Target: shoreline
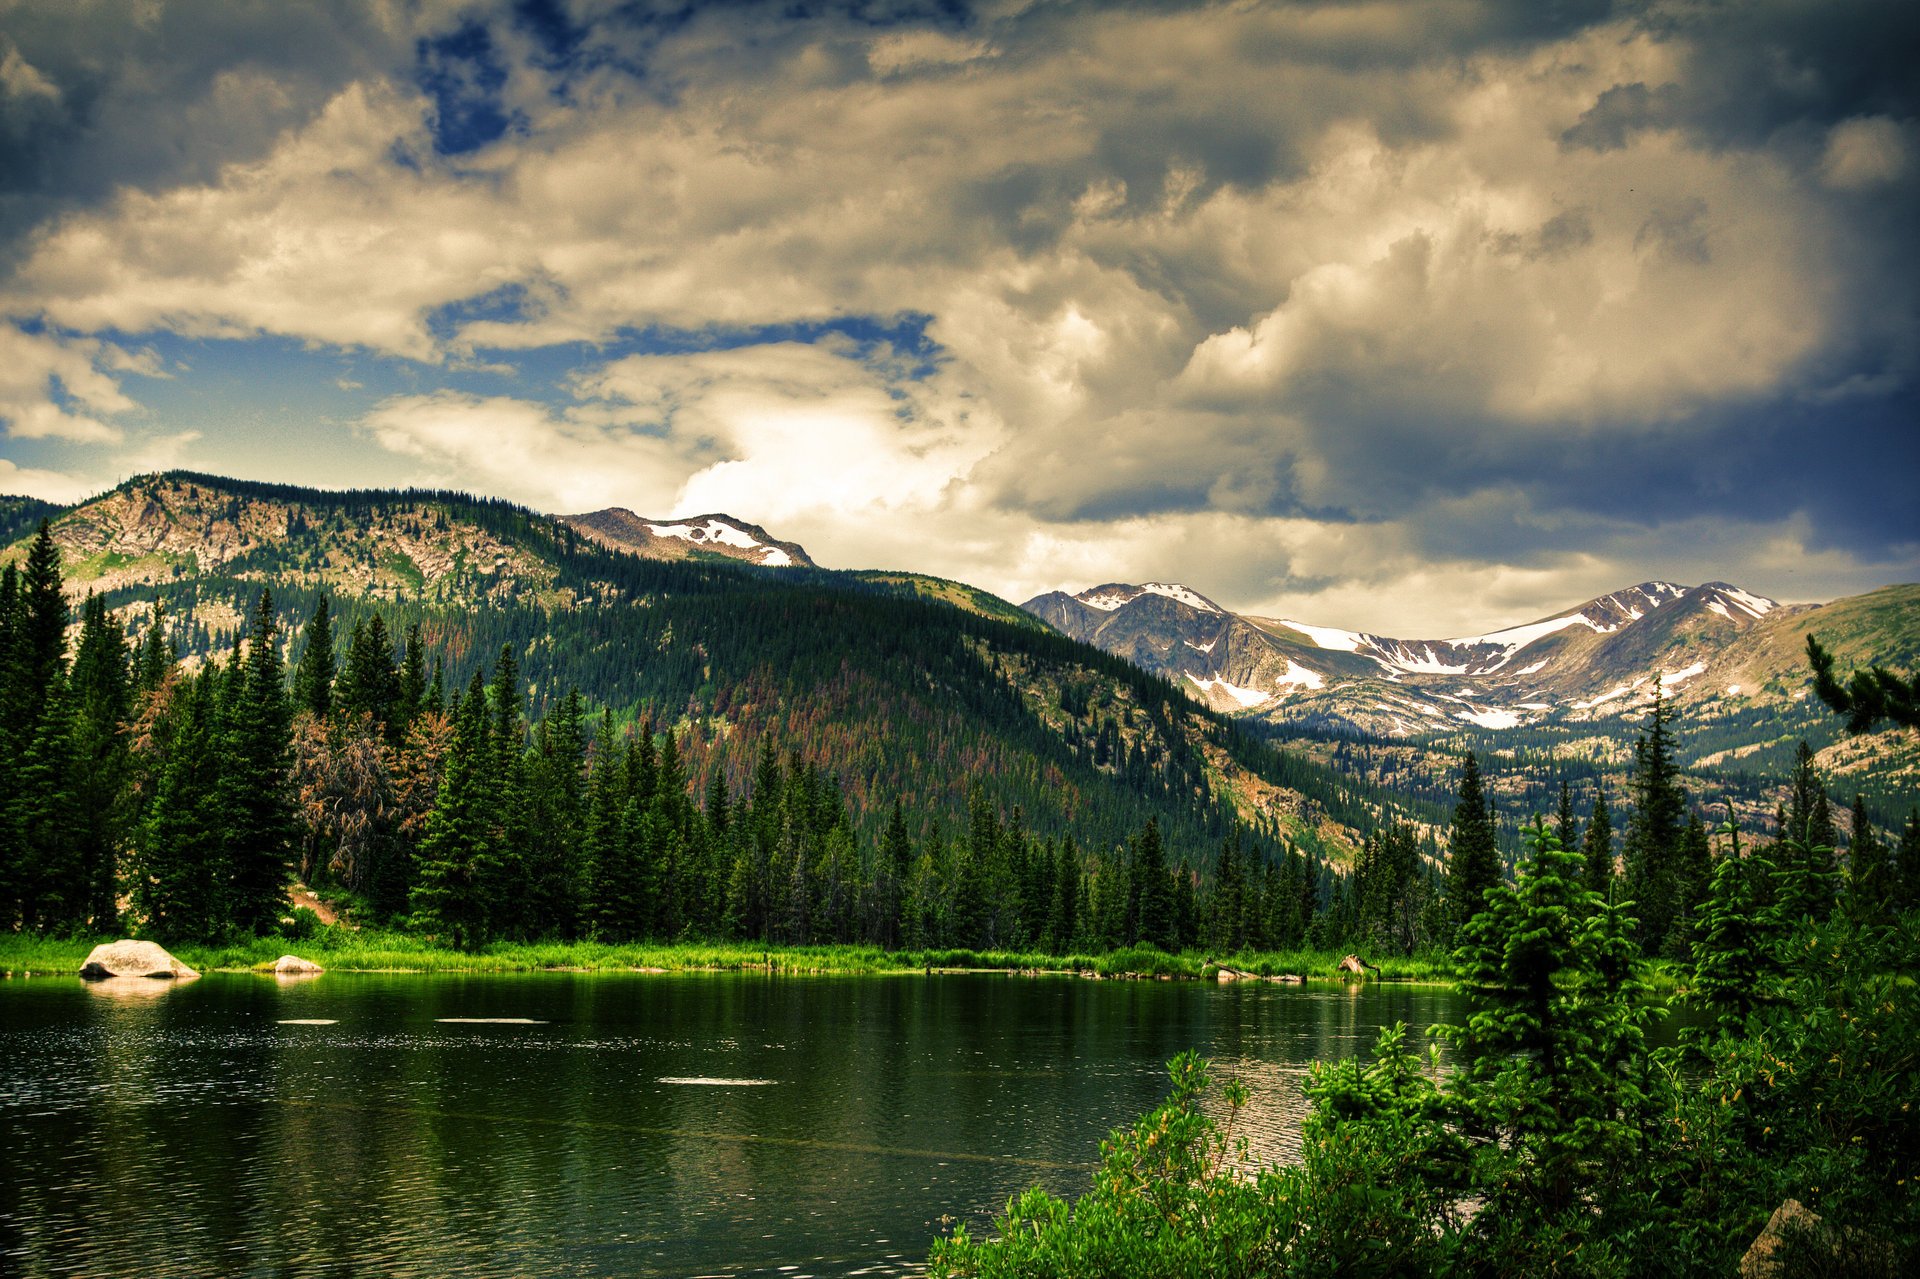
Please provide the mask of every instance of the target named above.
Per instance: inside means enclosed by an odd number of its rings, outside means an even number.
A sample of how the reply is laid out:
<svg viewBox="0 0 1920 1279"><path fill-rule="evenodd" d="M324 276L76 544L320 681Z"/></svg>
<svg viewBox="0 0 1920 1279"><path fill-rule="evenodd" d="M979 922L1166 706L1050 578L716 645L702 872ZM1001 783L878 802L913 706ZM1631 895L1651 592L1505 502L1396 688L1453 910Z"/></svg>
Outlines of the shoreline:
<svg viewBox="0 0 1920 1279"><path fill-rule="evenodd" d="M1170 955L1152 948L1128 947L1101 955L943 949L887 952L872 946L771 947L689 943L680 945L614 945L594 942L499 944L475 953L444 949L396 934L366 934L330 929L305 941L271 936L228 945L182 945L172 953L201 973L268 973L279 954L296 954L331 972L432 975L451 974L619 973L629 975L753 972L774 976L1003 975L1101 981L1187 981L1230 986L1275 984L1360 985L1363 980L1337 970L1344 951L1293 951L1229 956L1218 962L1196 951ZM58 939L17 935L0 937L0 978L76 977L90 949L102 939ZM1451 984L1454 973L1435 956L1381 958L1382 974L1365 976L1364 983L1402 986Z"/></svg>

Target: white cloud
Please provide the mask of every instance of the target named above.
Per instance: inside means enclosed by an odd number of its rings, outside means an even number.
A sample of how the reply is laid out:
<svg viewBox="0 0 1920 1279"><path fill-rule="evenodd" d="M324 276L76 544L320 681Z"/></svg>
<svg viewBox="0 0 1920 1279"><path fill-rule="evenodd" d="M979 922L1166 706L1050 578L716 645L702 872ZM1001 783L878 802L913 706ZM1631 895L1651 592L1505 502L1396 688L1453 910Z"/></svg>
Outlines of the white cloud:
<svg viewBox="0 0 1920 1279"><path fill-rule="evenodd" d="M1564 590L1613 589L1662 546L1637 508L1568 512L1591 551L1501 494L1482 472L1507 457L1693 448L1714 407L1784 394L1855 344L1897 343L1905 310L1855 304L1875 281L1806 158L1763 142L1701 138L1649 108L1600 146L1565 142L1605 100L1667 103L1694 50L1614 22L1561 41L1480 40L1498 13L1468 4L1216 8L1199 13L1007 11L954 36L823 20L742 34L707 10L644 49L645 81L617 69L631 51L602 31L561 92L516 62L505 95L526 126L458 161L433 154L430 103L401 75L361 76L258 154L181 185L132 190L47 226L0 288L0 314L44 317L62 330L282 336L468 370L494 353L657 328L699 331L920 314L944 359L931 377L822 345L780 344L615 360L580 375L570 405L434 391L386 400L364 423L369 437L439 477L556 510L621 504L655 516L721 508L805 541L822 561L920 566L1021 595L1074 580L1223 573L1242 605L1348 610L1325 621L1368 626L1364 595L1388 590L1435 628L1487 629ZM1871 193L1906 173L1908 126L1874 115L1833 127L1815 169L1828 188ZM113 350L101 350L91 399L63 379L72 404L0 379L25 433L111 439ZM511 287L518 313L436 329L435 309ZM1488 547L1508 529L1559 535L1544 551ZM272 88L235 73L216 115ZM1722 539L1736 563L1764 562ZM293 110L261 97L263 119Z"/></svg>
<svg viewBox="0 0 1920 1279"><path fill-rule="evenodd" d="M57 471L22 467L5 458L0 458L0 494L30 496L57 503L74 503L100 492L99 484Z"/></svg>
<svg viewBox="0 0 1920 1279"><path fill-rule="evenodd" d="M10 437L25 439L55 439L84 443L109 443L121 439L122 430L104 419L132 410L137 405L99 365L118 370L145 371L145 360L99 340L28 332L0 321L0 420Z"/></svg>

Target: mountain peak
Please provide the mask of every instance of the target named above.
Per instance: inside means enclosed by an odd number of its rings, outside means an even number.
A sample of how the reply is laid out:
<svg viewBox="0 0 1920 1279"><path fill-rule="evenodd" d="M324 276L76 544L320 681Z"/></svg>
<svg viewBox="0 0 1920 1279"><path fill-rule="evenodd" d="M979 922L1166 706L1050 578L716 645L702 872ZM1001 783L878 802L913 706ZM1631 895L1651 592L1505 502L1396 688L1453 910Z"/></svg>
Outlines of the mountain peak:
<svg viewBox="0 0 1920 1279"><path fill-rule="evenodd" d="M1089 589L1071 597L1083 605L1105 612L1111 612L1144 596L1151 595L1167 598L1200 612L1222 613L1226 611L1187 586L1178 583L1148 582L1136 585L1111 583Z"/></svg>
<svg viewBox="0 0 1920 1279"><path fill-rule="evenodd" d="M764 528L723 513L709 513L672 519L650 519L618 507L557 518L603 545L647 558L668 559L719 557L767 567L816 567L815 563L799 544L774 539Z"/></svg>

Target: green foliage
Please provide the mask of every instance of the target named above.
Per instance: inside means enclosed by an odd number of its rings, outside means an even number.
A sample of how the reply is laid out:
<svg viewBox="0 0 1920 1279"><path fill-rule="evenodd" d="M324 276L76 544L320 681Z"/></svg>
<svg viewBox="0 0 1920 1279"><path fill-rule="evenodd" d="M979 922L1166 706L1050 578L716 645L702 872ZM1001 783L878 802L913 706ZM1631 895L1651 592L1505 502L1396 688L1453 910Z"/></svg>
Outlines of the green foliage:
<svg viewBox="0 0 1920 1279"><path fill-rule="evenodd" d="M1877 666L1855 671L1844 686L1833 673L1834 659L1809 632L1807 639L1807 650L1817 696L1838 715L1846 716L1846 732L1857 735L1872 732L1881 719L1885 719L1894 727L1909 728L1920 727L1920 674L1903 677Z"/></svg>
<svg viewBox="0 0 1920 1279"><path fill-rule="evenodd" d="M1713 1018L1680 1049L1650 1047L1646 1031L1652 1016L1629 904L1584 891L1579 856L1563 849L1557 833L1538 825L1525 833L1530 852L1514 885L1495 888L1465 928L1458 958L1472 1014L1451 1030L1452 1073L1411 1053L1398 1026L1382 1031L1371 1060L1328 1064L1314 1071L1300 1163L1251 1170L1231 1137L1245 1098L1229 1094L1222 1128L1198 1102L1207 1068L1189 1055L1173 1062L1174 1090L1164 1105L1106 1143L1092 1188L1072 1204L1035 1189L1012 1201L984 1241L963 1227L933 1247L935 1275L1636 1275L1730 1273L1772 1210L1791 1196L1823 1216L1823 1226L1788 1253L1792 1273L1907 1274L1920 1262L1920 1195L1911 1173L1920 1154L1920 991L1898 972L1916 962L1915 921L1865 930L1842 917L1778 934L1754 896L1765 861L1742 856L1731 828L1694 938L1696 1000Z"/></svg>
<svg viewBox="0 0 1920 1279"><path fill-rule="evenodd" d="M1501 866L1491 811L1486 800L1476 756L1469 751L1463 765L1449 843L1448 887L1452 925L1459 929L1484 908L1486 893L1500 882Z"/></svg>

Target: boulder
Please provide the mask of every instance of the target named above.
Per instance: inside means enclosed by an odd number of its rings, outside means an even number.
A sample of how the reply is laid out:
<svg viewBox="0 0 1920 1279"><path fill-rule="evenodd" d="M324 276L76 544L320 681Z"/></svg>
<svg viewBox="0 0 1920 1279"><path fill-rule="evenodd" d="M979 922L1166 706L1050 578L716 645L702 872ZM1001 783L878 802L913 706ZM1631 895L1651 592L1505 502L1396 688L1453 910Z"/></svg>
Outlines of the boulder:
<svg viewBox="0 0 1920 1279"><path fill-rule="evenodd" d="M280 957L273 966L273 971L278 975L317 975L325 970L318 964L300 957L289 954Z"/></svg>
<svg viewBox="0 0 1920 1279"><path fill-rule="evenodd" d="M199 973L186 966L157 944L150 941L125 939L95 946L79 971L82 978L93 981L117 977L145 977L167 979L199 977Z"/></svg>
<svg viewBox="0 0 1920 1279"><path fill-rule="evenodd" d="M1821 1216L1794 1199L1787 1199L1773 1214L1742 1258L1739 1271L1743 1279L1772 1279L1788 1275L1787 1258L1782 1254L1789 1238L1804 1237L1823 1253L1830 1251Z"/></svg>

